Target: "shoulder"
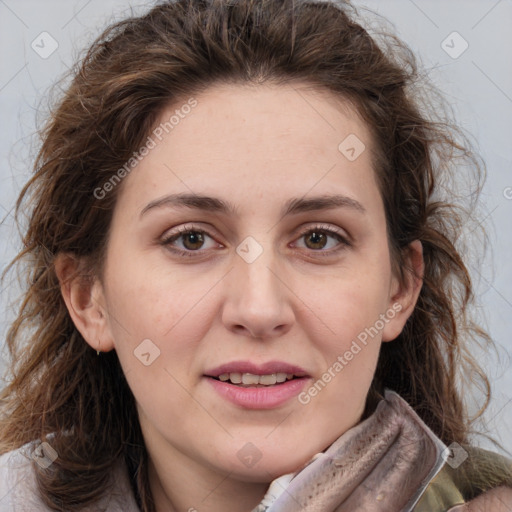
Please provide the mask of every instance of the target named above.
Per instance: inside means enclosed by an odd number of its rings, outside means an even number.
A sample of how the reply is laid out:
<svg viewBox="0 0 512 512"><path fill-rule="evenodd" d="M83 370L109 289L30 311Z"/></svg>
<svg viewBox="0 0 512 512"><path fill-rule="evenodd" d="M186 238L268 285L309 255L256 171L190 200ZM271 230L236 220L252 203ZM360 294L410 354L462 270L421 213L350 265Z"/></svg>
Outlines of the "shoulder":
<svg viewBox="0 0 512 512"><path fill-rule="evenodd" d="M35 475L32 466L32 459L30 455L32 446L28 444L18 449L4 454L0 455L0 512L25 511L37 510L43 512L50 510L41 502L38 496Z"/></svg>
<svg viewBox="0 0 512 512"><path fill-rule="evenodd" d="M469 510L476 512L491 510L495 512L499 510L494 503L503 503L512 510L512 461L496 453L474 447L457 445L458 455L456 459L448 460L437 476L431 481L414 510L418 512L464 511Z"/></svg>
<svg viewBox="0 0 512 512"><path fill-rule="evenodd" d="M40 496L36 479L35 467L39 464L43 469L52 463L46 452L37 449L37 443L29 443L16 450L0 455L0 512L55 512L45 504ZM83 512L90 512L100 510L107 512L140 512L131 490L125 466L118 465L111 475L112 482L110 493L98 503L92 507L84 507Z"/></svg>

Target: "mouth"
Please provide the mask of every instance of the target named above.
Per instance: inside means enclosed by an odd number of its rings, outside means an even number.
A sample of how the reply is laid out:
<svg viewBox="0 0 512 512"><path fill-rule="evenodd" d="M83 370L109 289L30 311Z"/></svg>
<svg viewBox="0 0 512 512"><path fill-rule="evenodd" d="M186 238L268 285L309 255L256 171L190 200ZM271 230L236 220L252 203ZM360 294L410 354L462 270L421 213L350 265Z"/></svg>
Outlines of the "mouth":
<svg viewBox="0 0 512 512"><path fill-rule="evenodd" d="M221 374L217 377L210 377L214 379L241 387L268 387L282 384L288 381L300 378L304 378L305 376L296 375L292 373L290 374L282 372L260 375L249 373L232 372L228 373Z"/></svg>
<svg viewBox="0 0 512 512"><path fill-rule="evenodd" d="M206 372L204 376L220 396L237 406L247 409L271 409L285 404L301 392L310 377L301 367L278 361L273 361L258 365L248 361L240 361L222 365Z"/></svg>
<svg viewBox="0 0 512 512"><path fill-rule="evenodd" d="M301 367L281 361L270 361L265 363L257 364L250 361L234 361L236 362L227 363L212 369L205 372L205 376L226 383L242 387L262 387L279 385L291 380L308 377L306 371Z"/></svg>

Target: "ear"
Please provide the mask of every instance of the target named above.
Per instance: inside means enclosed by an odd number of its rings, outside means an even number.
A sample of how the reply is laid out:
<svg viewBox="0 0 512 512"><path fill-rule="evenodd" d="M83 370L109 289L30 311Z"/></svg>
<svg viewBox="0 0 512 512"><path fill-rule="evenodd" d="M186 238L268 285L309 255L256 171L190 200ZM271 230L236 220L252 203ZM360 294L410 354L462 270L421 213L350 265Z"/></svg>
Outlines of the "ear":
<svg viewBox="0 0 512 512"><path fill-rule="evenodd" d="M406 322L412 313L415 307L423 284L424 264L422 246L420 241L416 240L407 247L404 254L405 264L403 280L401 282L398 276L394 276L392 280L390 301L388 307L388 312L393 312L394 316L392 317L386 313L389 319L384 328L382 339L383 342L394 340L401 333Z"/></svg>
<svg viewBox="0 0 512 512"><path fill-rule="evenodd" d="M113 338L110 331L107 314L105 297L102 284L99 279L84 271L84 264L72 254L59 253L55 261L55 269L60 285L61 293L74 324L86 342L95 350L106 352L114 348Z"/></svg>

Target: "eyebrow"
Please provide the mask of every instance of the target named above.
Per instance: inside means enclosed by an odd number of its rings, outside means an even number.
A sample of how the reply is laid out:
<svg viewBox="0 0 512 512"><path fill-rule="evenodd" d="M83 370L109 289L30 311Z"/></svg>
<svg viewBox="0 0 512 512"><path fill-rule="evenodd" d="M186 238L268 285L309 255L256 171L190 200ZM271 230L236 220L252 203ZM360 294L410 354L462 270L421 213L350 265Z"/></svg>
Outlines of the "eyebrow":
<svg viewBox="0 0 512 512"><path fill-rule="evenodd" d="M296 214L309 211L315 211L332 209L342 207L352 209L363 214L367 211L360 202L350 197L342 195L326 195L322 196L307 198L300 198L292 199L286 203L282 213L283 217L287 215Z"/></svg>
<svg viewBox="0 0 512 512"><path fill-rule="evenodd" d="M151 210L157 208L169 207L194 209L217 213L230 214L237 214L237 207L228 201L213 197L194 194L184 194L172 194L155 200L146 205L140 213L140 218ZM353 198L342 195L324 195L310 198L294 198L286 202L283 208L281 216L293 215L304 212L325 210L343 207L351 209L364 214L366 210L361 203Z"/></svg>

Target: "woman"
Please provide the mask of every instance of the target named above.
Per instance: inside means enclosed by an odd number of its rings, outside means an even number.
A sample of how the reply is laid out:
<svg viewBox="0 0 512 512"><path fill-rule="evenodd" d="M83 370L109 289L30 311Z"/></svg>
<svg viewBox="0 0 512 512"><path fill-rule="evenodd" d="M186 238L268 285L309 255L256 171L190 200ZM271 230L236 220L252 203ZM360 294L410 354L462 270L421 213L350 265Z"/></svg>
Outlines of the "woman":
<svg viewBox="0 0 512 512"><path fill-rule="evenodd" d="M30 272L25 300L7 339L13 358L13 379L2 395L2 509L143 511L442 510L507 510L511 503L512 470L508 459L468 446L471 423L457 384L462 376L489 385L466 348L471 337L484 336L464 315L473 291L467 271L454 245L460 221L454 205L440 199L439 180L457 169L449 164L458 157L478 171L478 161L455 140L456 132L425 117L409 89L416 76L414 59L403 45L390 39L398 58L380 48L355 21L349 5L309 2L184 0L164 3L142 17L127 20L108 29L90 49L47 126L35 169L17 204L33 208L19 261L28 260Z"/></svg>

